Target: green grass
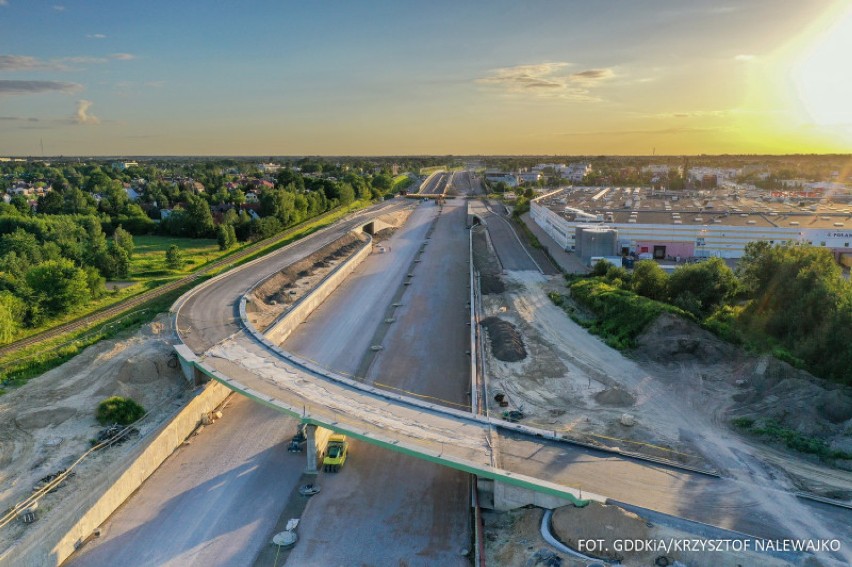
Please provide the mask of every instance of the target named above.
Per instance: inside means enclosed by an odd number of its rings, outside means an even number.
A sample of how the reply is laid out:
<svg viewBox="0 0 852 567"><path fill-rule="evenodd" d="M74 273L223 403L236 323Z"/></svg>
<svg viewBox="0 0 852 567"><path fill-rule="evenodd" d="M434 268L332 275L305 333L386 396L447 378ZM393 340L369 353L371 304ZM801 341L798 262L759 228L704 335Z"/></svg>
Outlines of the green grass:
<svg viewBox="0 0 852 567"><path fill-rule="evenodd" d="M595 315L595 319L586 325L589 331L602 337L606 343L614 348L621 350L635 347L637 337L662 313L672 313L693 320L692 316L679 308L644 297L608 284L596 278L587 278L575 281L570 286L572 298Z"/></svg>
<svg viewBox="0 0 852 567"><path fill-rule="evenodd" d="M74 357L86 348L102 340L112 338L127 330L135 330L154 319L159 314L167 311L178 297L200 282L196 281L145 303L132 312L119 315L105 322L100 322L86 328L30 346L0 358L0 396L4 393L6 387L18 387L24 384L30 379L60 365Z"/></svg>
<svg viewBox="0 0 852 567"><path fill-rule="evenodd" d="M202 266L221 257L240 249L236 248L226 251L220 251L216 239L202 239L180 238L160 236L139 236L134 238L135 250L131 261L128 280L133 281L144 281L152 279L176 279L193 272ZM176 245L181 251L184 261L184 267L179 270L171 270L167 268L165 261L165 253L171 245Z"/></svg>
<svg viewBox="0 0 852 567"><path fill-rule="evenodd" d="M760 423L751 418L741 417L730 420L734 426L749 433L763 438L770 441L781 443L788 448L799 452L817 455L821 460L830 462L839 459L848 460L852 459L852 454L841 450L834 450L824 440L804 435L793 429L784 426L775 420L769 418Z"/></svg>
<svg viewBox="0 0 852 567"><path fill-rule="evenodd" d="M392 183L391 189L391 193L396 193L411 186L414 182L414 178L406 174L400 174L393 178Z"/></svg>
<svg viewBox="0 0 852 567"><path fill-rule="evenodd" d="M272 243L245 258L212 271L199 280L145 303L133 311L53 339L30 346L0 359L0 396L4 391L3 386L20 386L30 379L69 360L87 347L103 339L110 338L126 329L137 328L153 319L158 313L166 312L180 295L205 279L252 260L291 243L333 223L349 213L369 206L372 202L364 200L339 209L322 218L303 225L283 239ZM197 259L194 268L174 273L180 276L186 275L223 256L235 253L249 244L221 253L215 241L209 240L147 236L134 239L136 246L133 261L147 262L144 256L164 257L164 251L174 243ZM59 319L55 319L38 328L29 329L15 339L26 337L84 316L177 277L144 279L125 289L109 293L99 300L87 304Z"/></svg>
<svg viewBox="0 0 852 567"><path fill-rule="evenodd" d="M424 167L419 170L420 175L429 175L435 172L448 169L445 166L433 166L429 167Z"/></svg>

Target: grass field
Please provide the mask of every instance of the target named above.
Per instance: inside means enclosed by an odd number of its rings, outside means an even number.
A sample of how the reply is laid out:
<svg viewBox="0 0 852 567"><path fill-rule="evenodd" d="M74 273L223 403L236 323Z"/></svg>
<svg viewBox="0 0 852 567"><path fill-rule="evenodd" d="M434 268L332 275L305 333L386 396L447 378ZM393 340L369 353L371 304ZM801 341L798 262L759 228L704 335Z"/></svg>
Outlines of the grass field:
<svg viewBox="0 0 852 567"><path fill-rule="evenodd" d="M161 284L197 270L207 263L242 249L249 244L225 252L219 251L217 243L212 240L172 238L168 237L149 236L135 238L134 264L138 262L139 267L131 266L131 277L137 280L129 286L109 293L98 301L94 301L59 319L53 320L38 329L28 329L15 339L20 339L76 319ZM110 338L125 330L136 328L154 318L156 314L166 311L183 292L200 283L196 281L179 289L149 301L133 311L50 340L45 341L0 358L0 396L4 391L4 387L19 387L29 379L65 362L87 347L105 338ZM237 261L227 263L203 277L207 278L254 259L293 242L334 222L353 211L369 206L371 201L356 201L347 207L341 208L321 218L306 222L284 238L272 243ZM148 275L138 278L139 272L159 272L165 269L165 251L173 244L178 245L192 264L187 263L181 271L168 272L165 278Z"/></svg>
<svg viewBox="0 0 852 567"><path fill-rule="evenodd" d="M190 273L207 263L239 249L235 248L228 251L220 251L216 240L210 239L201 239L179 238L160 236L139 236L134 238L135 249L130 268L129 279L133 281L143 281L155 278L175 279ZM181 251L184 261L184 267L179 270L171 270L166 266L165 259L166 252L171 245L176 245Z"/></svg>

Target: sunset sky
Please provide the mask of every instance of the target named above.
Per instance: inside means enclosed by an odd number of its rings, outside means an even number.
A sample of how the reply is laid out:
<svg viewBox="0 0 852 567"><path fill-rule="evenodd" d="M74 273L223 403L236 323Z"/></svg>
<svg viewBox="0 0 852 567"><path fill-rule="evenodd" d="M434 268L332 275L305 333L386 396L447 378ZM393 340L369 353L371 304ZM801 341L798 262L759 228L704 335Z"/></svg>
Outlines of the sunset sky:
<svg viewBox="0 0 852 567"><path fill-rule="evenodd" d="M192 155L585 154L648 154L852 152L852 9L850 3L812 0L698 1L395 1L212 1L0 0L0 155L41 155L41 140L46 155Z"/></svg>

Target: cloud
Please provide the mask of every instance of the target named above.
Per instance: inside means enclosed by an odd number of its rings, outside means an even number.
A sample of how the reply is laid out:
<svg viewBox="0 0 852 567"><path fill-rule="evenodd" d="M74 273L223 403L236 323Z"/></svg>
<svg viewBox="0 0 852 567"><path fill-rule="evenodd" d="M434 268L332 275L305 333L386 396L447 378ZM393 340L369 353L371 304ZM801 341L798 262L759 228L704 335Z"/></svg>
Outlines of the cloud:
<svg viewBox="0 0 852 567"><path fill-rule="evenodd" d="M8 6L8 1L6 0L0 0L0 6Z"/></svg>
<svg viewBox="0 0 852 567"><path fill-rule="evenodd" d="M38 122L40 119L33 117L27 117L5 116L0 116L0 121L5 122Z"/></svg>
<svg viewBox="0 0 852 567"><path fill-rule="evenodd" d="M750 54L739 54L734 57L735 62L736 61L741 62L750 62L755 60L757 56Z"/></svg>
<svg viewBox="0 0 852 567"><path fill-rule="evenodd" d="M111 60L112 59L119 60L125 60L123 61L136 59L136 56L132 54L128 53L115 53L110 55Z"/></svg>
<svg viewBox="0 0 852 567"><path fill-rule="evenodd" d="M46 62L31 56L15 55L0 55L0 71L40 70L60 70L61 66L54 62Z"/></svg>
<svg viewBox="0 0 852 567"><path fill-rule="evenodd" d="M589 69L573 73L565 73L565 68L572 65L566 62L549 62L538 64L522 65L492 70L490 75L476 80L480 84L503 87L508 93L569 99L577 101L595 101L601 100L591 94L590 89L602 81L615 77L615 72L608 68Z"/></svg>
<svg viewBox="0 0 852 567"><path fill-rule="evenodd" d="M612 78L616 75L613 70L608 68L604 68L600 69L590 69L569 75L569 80L577 82L596 82Z"/></svg>
<svg viewBox="0 0 852 567"><path fill-rule="evenodd" d="M0 80L0 95L17 95L36 94L48 92L72 93L80 91L83 88L81 84L58 81L18 80Z"/></svg>
<svg viewBox="0 0 852 567"><path fill-rule="evenodd" d="M62 5L53 5L52 7L54 11L62 12L66 10L66 7Z"/></svg>
<svg viewBox="0 0 852 567"><path fill-rule="evenodd" d="M94 39L106 39L108 36L104 34L98 33L94 34L86 34L85 38Z"/></svg>
<svg viewBox="0 0 852 567"><path fill-rule="evenodd" d="M93 103L93 101L82 99L77 101L77 107L74 119L74 122L78 124L100 124L100 119L94 115L90 114L88 112Z"/></svg>

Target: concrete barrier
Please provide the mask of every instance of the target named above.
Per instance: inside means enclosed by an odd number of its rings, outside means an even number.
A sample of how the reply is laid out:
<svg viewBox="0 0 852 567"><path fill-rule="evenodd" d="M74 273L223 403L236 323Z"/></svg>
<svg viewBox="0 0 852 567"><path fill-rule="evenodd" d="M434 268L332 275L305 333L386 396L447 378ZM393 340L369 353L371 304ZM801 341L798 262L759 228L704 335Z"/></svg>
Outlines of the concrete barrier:
<svg viewBox="0 0 852 567"><path fill-rule="evenodd" d="M32 567L59 566L157 469L192 432L198 426L202 415L213 410L225 400L232 390L217 382L211 382L192 399L166 424L153 434L153 438L145 442L128 456L126 466L105 467L90 483L96 487L86 494L78 506L67 510L53 511L40 520L10 552L7 557L0 559L0 565L8 565Z"/></svg>
<svg viewBox="0 0 852 567"><path fill-rule="evenodd" d="M292 307L280 315L264 333L267 338L274 343L280 344L327 298L331 295L334 291L357 267L371 253L372 236L368 241L354 254L330 273L310 292L294 303Z"/></svg>

